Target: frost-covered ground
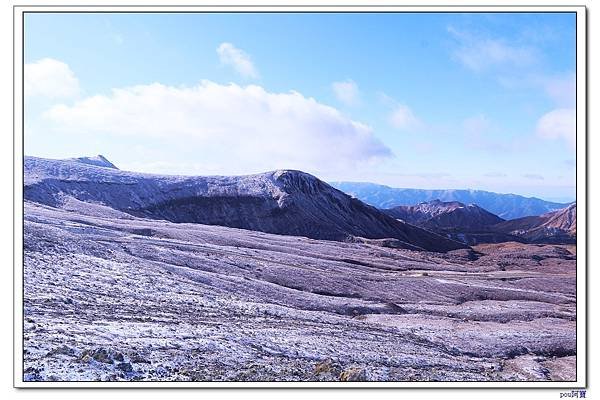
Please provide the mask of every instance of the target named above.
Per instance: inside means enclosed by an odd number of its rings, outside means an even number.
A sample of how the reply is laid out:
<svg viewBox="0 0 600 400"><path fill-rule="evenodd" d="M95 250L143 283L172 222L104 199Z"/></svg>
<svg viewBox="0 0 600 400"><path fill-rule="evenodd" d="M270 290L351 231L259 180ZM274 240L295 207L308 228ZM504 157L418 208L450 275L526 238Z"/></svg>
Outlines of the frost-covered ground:
<svg viewBox="0 0 600 400"><path fill-rule="evenodd" d="M25 380L329 381L348 380L451 380L456 381L503 380L575 380L575 250L573 246L542 246L507 243L445 253L431 253L381 247L376 240L368 243L341 243L197 224L181 224L137 218L99 205L74 203L62 210L25 202L24 320Z"/></svg>

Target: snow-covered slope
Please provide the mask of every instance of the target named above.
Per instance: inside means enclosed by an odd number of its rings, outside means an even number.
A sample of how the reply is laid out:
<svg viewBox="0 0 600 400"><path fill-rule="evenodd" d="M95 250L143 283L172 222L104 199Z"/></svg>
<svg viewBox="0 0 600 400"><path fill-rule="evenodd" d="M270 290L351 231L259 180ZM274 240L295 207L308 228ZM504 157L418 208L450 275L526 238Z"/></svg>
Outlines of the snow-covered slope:
<svg viewBox="0 0 600 400"><path fill-rule="evenodd" d="M209 225L185 224L115 215L102 218L26 202L23 232L23 380L31 381L334 381L357 379L376 381L491 381L574 380L576 361L576 250L572 247L505 244L480 246L475 249L436 253L374 247L368 244L324 241Z"/></svg>
<svg viewBox="0 0 600 400"><path fill-rule="evenodd" d="M392 238L399 240L403 247L439 251L445 251L465 247L459 243L394 219L380 211L353 198L310 175L299 171L281 170L246 176L209 176L203 177L169 176L134 173L68 160L53 160L31 157L25 157L25 199L54 207L63 208L73 198L80 202L98 204L139 217L167 220L173 222L219 225L278 234L304 236L315 239L344 240L354 237L362 237L371 239Z"/></svg>

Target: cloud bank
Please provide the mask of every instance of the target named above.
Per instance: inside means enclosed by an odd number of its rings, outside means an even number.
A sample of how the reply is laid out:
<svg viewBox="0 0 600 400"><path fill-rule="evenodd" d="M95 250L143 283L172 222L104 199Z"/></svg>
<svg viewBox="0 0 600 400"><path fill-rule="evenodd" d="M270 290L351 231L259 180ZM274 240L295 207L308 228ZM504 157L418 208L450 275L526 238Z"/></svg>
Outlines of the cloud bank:
<svg viewBox="0 0 600 400"><path fill-rule="evenodd" d="M191 87L177 87L155 84L115 89L108 96L100 95L86 98L71 105L57 105L45 112L44 116L60 131L80 135L120 135L139 137L141 141L157 141L161 143L184 143L187 148L197 149L198 159L208 163L233 164L241 170L255 171L263 169L293 168L317 171L352 168L360 164L392 156L391 150L375 137L370 127L350 119L334 108L320 103L297 92L272 93L257 85L240 86L235 84L223 85L204 80L199 85Z"/></svg>

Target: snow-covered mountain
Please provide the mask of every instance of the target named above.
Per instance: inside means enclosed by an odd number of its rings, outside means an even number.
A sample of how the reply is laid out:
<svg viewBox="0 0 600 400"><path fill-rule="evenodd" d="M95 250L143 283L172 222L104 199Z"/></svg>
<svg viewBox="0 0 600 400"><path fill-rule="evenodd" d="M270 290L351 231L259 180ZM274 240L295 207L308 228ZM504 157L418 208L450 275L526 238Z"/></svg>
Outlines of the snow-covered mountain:
<svg viewBox="0 0 600 400"><path fill-rule="evenodd" d="M156 175L127 172L105 166L112 163L107 160L100 166L80 159L52 160L25 156L24 196L27 200L62 209L74 201L86 204L91 208L100 205L138 217L182 223L195 223L225 226L286 235L293 235L326 240L346 240L358 237L371 239L392 238L400 241L399 246L434 251L444 251L466 247L457 242L394 219L377 209L347 195L315 177L300 171L281 170L246 176L206 176L200 177Z"/></svg>
<svg viewBox="0 0 600 400"><path fill-rule="evenodd" d="M520 237L493 230L491 227L505 220L474 204L464 204L456 201L446 202L435 200L429 202L425 202L412 206L398 206L384 211L390 216L469 245L475 245L481 243L495 243L513 241L523 241Z"/></svg>
<svg viewBox="0 0 600 400"><path fill-rule="evenodd" d="M98 156L71 158L64 161L72 161L81 163L91 165L109 168L118 169L117 167L103 156L101 155L96 155Z"/></svg>
<svg viewBox="0 0 600 400"><path fill-rule="evenodd" d="M566 207L568 204L552 202L533 197L528 197L512 194L503 194L479 190L457 190L453 189L441 190L396 188L371 183L351 182L331 182L332 186L361 200L380 209L387 209L402 205L408 206L437 199L443 201L456 201L466 204L474 204L504 219L511 219L534 215L539 215Z"/></svg>
<svg viewBox="0 0 600 400"><path fill-rule="evenodd" d="M454 229L466 231L476 231L504 221L503 219L474 204L470 204L466 205L462 203L454 201L450 202L445 202L438 200L420 203L414 206L398 206L384 211L389 215L407 222L430 229Z"/></svg>

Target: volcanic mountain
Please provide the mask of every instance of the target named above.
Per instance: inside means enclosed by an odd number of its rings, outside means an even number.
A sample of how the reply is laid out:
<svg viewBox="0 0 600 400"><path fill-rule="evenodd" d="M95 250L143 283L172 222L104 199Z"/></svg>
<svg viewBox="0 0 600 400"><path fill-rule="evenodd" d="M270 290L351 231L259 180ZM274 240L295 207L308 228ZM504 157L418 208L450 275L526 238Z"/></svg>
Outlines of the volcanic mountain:
<svg viewBox="0 0 600 400"><path fill-rule="evenodd" d="M532 243L576 243L576 203L572 203L568 207L538 216L531 216L502 222L492 227L496 231L519 236Z"/></svg>
<svg viewBox="0 0 600 400"><path fill-rule="evenodd" d="M445 202L438 200L420 203L414 206L398 206L384 211L389 215L406 222L433 230L450 228L467 231L472 231L481 229L504 221L505 220L493 214L474 204L466 205L457 201Z"/></svg>
<svg viewBox="0 0 600 400"><path fill-rule="evenodd" d="M505 220L474 204L466 205L457 201L445 202L438 200L425 202L412 206L399 206L382 211L393 217L466 244L473 245L481 243L494 243L510 241L523 241L519 237L494 230L491 227Z"/></svg>
<svg viewBox="0 0 600 400"><path fill-rule="evenodd" d="M145 174L121 171L102 156L102 165L97 165L84 158L64 160L54 160L25 156L24 167L24 196L26 200L57 208L67 208L77 204L78 211L101 207L120 211L136 217L163 220L179 223L196 223L231 227L285 235L304 236L315 239L345 241L357 238L378 239L390 238L397 240L400 247L442 252L467 247L460 243L397 220L376 209L338 190L309 174L293 170L280 170L247 176L210 176L194 177Z"/></svg>

